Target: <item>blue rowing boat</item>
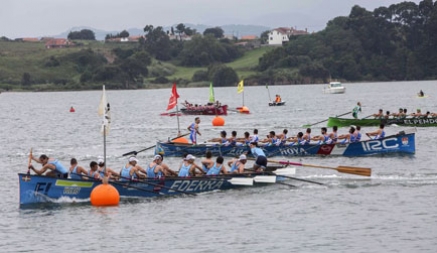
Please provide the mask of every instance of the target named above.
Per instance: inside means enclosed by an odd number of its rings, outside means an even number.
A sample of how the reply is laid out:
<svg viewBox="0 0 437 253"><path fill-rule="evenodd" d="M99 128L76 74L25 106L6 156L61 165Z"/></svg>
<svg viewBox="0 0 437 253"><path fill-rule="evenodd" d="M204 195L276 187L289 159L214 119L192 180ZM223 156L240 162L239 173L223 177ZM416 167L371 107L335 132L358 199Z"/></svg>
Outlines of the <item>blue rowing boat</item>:
<svg viewBox="0 0 437 253"><path fill-rule="evenodd" d="M288 157L314 155L334 155L351 157L360 156L364 156L382 154L415 154L415 133L404 133L402 131L395 135L387 136L385 138L376 140L371 139L358 142L348 143L343 144L339 143L335 144L320 144L290 145L286 144L278 146L272 145L260 146L266 155L268 157L283 156ZM208 151L212 152L212 156L220 156L237 157L246 152L250 155L250 148L246 145L237 146L216 144L201 144L197 145L167 142L158 142L155 149L155 154L162 154L173 157L181 157L185 154L191 154L195 156L203 156Z"/></svg>
<svg viewBox="0 0 437 253"><path fill-rule="evenodd" d="M276 183L284 180L284 176L295 173L295 168L286 168L284 169L277 169L271 172L261 173L239 174L230 174L204 177L147 179L136 181L109 181L119 192L120 197L137 197L146 198L164 196L170 196L184 194L191 194L217 190L226 190L246 186L257 186ZM63 179L44 176L19 173L20 205L23 205L48 202L55 203L65 201L84 201L89 200L91 192L95 187L101 184L101 181L89 180L83 180Z"/></svg>

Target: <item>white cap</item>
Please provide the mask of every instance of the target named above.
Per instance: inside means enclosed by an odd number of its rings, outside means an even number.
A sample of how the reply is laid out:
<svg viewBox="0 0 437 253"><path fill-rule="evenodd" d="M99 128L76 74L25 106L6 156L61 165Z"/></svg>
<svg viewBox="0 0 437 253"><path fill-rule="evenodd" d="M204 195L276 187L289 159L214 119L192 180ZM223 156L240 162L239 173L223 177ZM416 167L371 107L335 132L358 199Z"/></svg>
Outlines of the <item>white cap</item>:
<svg viewBox="0 0 437 253"><path fill-rule="evenodd" d="M100 159L98 159L97 163L100 164L104 163L104 161L101 157Z"/></svg>
<svg viewBox="0 0 437 253"><path fill-rule="evenodd" d="M247 160L247 157L243 154L244 155L240 155L239 160Z"/></svg>
<svg viewBox="0 0 437 253"><path fill-rule="evenodd" d="M134 161L138 163L138 159L137 161L136 157L133 156L129 158L129 162L133 162Z"/></svg>
<svg viewBox="0 0 437 253"><path fill-rule="evenodd" d="M185 160L188 160L186 161L191 160L195 160L196 158L196 157L190 154L186 156Z"/></svg>
<svg viewBox="0 0 437 253"><path fill-rule="evenodd" d="M159 155L155 155L154 158L154 160L162 159L163 158Z"/></svg>

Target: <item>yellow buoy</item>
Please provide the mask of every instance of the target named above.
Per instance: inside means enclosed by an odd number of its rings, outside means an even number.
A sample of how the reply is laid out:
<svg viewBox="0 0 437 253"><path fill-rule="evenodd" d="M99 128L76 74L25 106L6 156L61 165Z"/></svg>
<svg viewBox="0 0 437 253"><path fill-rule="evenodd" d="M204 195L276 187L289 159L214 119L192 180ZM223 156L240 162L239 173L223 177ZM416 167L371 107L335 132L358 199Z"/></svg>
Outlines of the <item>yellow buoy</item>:
<svg viewBox="0 0 437 253"><path fill-rule="evenodd" d="M178 138L173 140L172 142L177 143L189 143L189 142L186 138L182 137L180 137Z"/></svg>
<svg viewBox="0 0 437 253"><path fill-rule="evenodd" d="M218 116L216 116L212 121L212 125L215 126L224 126L225 122L225 121L222 117Z"/></svg>
<svg viewBox="0 0 437 253"><path fill-rule="evenodd" d="M119 193L115 187L105 182L100 185L99 185L92 190L90 197L91 204L94 206L114 206L119 204L119 200L120 198Z"/></svg>

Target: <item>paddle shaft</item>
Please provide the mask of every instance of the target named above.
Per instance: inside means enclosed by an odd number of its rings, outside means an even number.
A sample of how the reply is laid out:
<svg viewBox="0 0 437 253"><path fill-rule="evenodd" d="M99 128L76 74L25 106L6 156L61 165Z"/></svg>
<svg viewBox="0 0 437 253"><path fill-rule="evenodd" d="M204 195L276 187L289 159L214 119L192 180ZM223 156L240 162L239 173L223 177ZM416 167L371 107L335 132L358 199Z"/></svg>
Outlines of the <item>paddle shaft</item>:
<svg viewBox="0 0 437 253"><path fill-rule="evenodd" d="M304 164L296 162L282 161L267 160L270 162L288 165L294 165L298 166L309 167L325 169L331 169L336 170L341 173L353 174L357 175L366 176L371 176L371 169L369 168L358 167L344 166L333 167L309 164Z"/></svg>
<svg viewBox="0 0 437 253"><path fill-rule="evenodd" d="M122 156L135 155L138 153L151 149L157 146L155 145L152 146L138 151L133 151L123 154ZM172 141L179 138L189 135L191 133L188 133L175 137L169 140Z"/></svg>
<svg viewBox="0 0 437 253"><path fill-rule="evenodd" d="M305 127L309 127L320 123L325 122L329 120L329 117L328 119L321 121L311 124L304 125ZM343 116L348 114L352 112L348 112L340 115L338 115L335 117Z"/></svg>
<svg viewBox="0 0 437 253"><path fill-rule="evenodd" d="M32 160L32 155L33 157L32 151L32 147L30 150L28 161L28 170L27 174L30 174L30 168Z"/></svg>

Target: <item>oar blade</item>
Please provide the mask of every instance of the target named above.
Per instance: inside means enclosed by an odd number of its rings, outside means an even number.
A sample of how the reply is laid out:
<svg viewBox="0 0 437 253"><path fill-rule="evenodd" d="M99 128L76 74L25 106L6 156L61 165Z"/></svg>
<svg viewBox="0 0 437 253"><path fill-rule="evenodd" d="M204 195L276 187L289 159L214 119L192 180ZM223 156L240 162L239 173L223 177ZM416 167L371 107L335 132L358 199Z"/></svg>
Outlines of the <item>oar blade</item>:
<svg viewBox="0 0 437 253"><path fill-rule="evenodd" d="M271 176L257 175L259 176L256 176L252 179L257 183L276 183L276 176Z"/></svg>
<svg viewBox="0 0 437 253"><path fill-rule="evenodd" d="M337 169L338 172L343 173L358 175L363 176L371 176L371 170L370 168L358 167L339 166L338 166Z"/></svg>
<svg viewBox="0 0 437 253"><path fill-rule="evenodd" d="M289 168L277 169L271 172L279 176L282 175L286 176L289 175L295 175L296 173L296 168L292 167L294 168Z"/></svg>
<svg viewBox="0 0 437 253"><path fill-rule="evenodd" d="M253 184L253 178L244 178L238 177L234 177L231 179L227 181L233 185L250 186L254 185Z"/></svg>

